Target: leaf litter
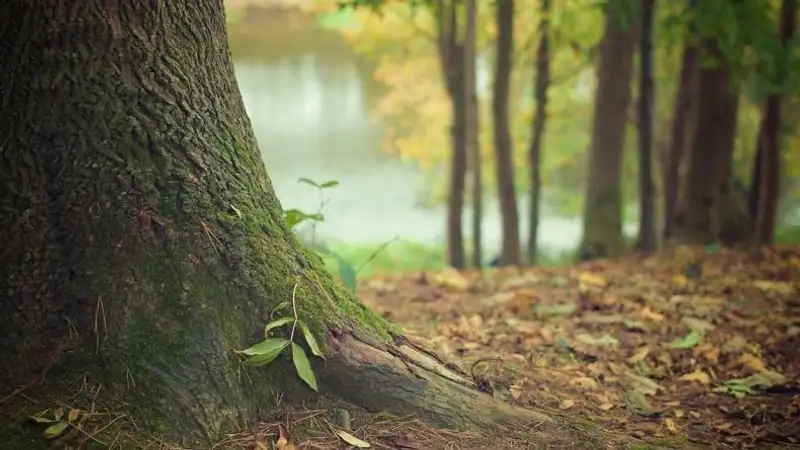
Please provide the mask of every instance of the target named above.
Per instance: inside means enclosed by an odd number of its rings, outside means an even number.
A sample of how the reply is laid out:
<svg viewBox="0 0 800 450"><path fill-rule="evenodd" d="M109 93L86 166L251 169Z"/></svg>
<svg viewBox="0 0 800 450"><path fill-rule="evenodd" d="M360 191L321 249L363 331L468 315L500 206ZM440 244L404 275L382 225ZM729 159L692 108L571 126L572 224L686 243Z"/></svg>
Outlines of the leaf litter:
<svg viewBox="0 0 800 450"><path fill-rule="evenodd" d="M605 428L640 438L680 437L695 444L720 448L800 447L800 248L763 248L755 253L721 249L712 253L701 247L681 247L667 253L610 261L605 260L558 268L500 269L461 272L451 269L399 277L377 276L361 283L359 294L366 304L403 327L407 336L468 372L475 361L499 357L503 362L478 365L479 376L491 382L493 394L519 406L557 408L585 418Z"/></svg>

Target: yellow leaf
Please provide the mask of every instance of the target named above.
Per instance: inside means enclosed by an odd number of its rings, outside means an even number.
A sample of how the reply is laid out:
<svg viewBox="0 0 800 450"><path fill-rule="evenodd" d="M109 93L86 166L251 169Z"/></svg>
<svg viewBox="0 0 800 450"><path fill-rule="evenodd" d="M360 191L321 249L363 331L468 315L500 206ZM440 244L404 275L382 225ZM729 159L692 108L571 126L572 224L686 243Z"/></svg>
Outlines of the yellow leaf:
<svg viewBox="0 0 800 450"><path fill-rule="evenodd" d="M688 279L683 275L676 275L673 279L674 284L679 287L683 287L687 286L688 282Z"/></svg>
<svg viewBox="0 0 800 450"><path fill-rule="evenodd" d="M602 411L607 411L613 408L614 406L613 404L609 403L604 403L598 406L598 408Z"/></svg>
<svg viewBox="0 0 800 450"><path fill-rule="evenodd" d="M664 424L668 430L674 433L678 433L679 432L679 428L675 421L671 418L667 418L664 420Z"/></svg>
<svg viewBox="0 0 800 450"><path fill-rule="evenodd" d="M560 407L560 409L565 410L570 408L575 405L575 401L570 399L565 399L561 402Z"/></svg>
<svg viewBox="0 0 800 450"><path fill-rule="evenodd" d="M644 307L638 314L641 318L655 322L661 322L664 320L664 316L661 314L651 310L649 307Z"/></svg>
<svg viewBox="0 0 800 450"><path fill-rule="evenodd" d="M67 422L71 423L75 421L79 416L80 415L80 411L76 409L70 409L68 413Z"/></svg>
<svg viewBox="0 0 800 450"><path fill-rule="evenodd" d="M444 287L459 291L465 291L469 289L470 284L468 279L457 270L451 267L447 267L435 276L434 281Z"/></svg>
<svg viewBox="0 0 800 450"><path fill-rule="evenodd" d="M683 381L695 381L699 382L704 385L709 385L711 380L710 381L710 376L701 370L697 368L694 372L683 375L679 379Z"/></svg>
<svg viewBox="0 0 800 450"><path fill-rule="evenodd" d="M750 353L746 353L741 356L738 361L743 365L751 369L756 372L763 372L767 371L766 365L761 359L754 355Z"/></svg>
<svg viewBox="0 0 800 450"><path fill-rule="evenodd" d="M359 439L343 430L336 430L336 435L348 444L358 448L370 448L371 446L370 444L364 441Z"/></svg>
<svg viewBox="0 0 800 450"><path fill-rule="evenodd" d="M641 346L634 355L628 358L628 362L632 364L638 363L646 358L650 351L649 346Z"/></svg>
<svg viewBox="0 0 800 450"><path fill-rule="evenodd" d="M607 281L602 277L596 274L589 272L581 272L578 277L580 284L588 286L603 287L607 286Z"/></svg>

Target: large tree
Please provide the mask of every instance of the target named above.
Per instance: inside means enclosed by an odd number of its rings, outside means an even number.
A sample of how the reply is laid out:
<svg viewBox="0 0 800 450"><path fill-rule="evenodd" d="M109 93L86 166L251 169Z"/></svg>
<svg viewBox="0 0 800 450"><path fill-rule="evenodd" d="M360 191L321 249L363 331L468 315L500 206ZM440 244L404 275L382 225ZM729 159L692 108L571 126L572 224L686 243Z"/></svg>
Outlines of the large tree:
<svg viewBox="0 0 800 450"><path fill-rule="evenodd" d="M41 407L68 396L75 407L94 402L97 408L123 412L134 420L138 428L188 444L207 445L224 432L266 416L273 410L276 392L287 402L298 404L313 394L295 375L290 361L283 356L267 367L243 368L231 352L256 343L271 310L280 302L291 301L325 348L327 359L313 363L322 391L368 409L420 414L422 418L445 425L489 424L497 420L548 420L543 416L514 409L475 389L475 383L454 368L448 369L393 333L393 329L330 279L318 258L304 250L284 223L281 206L273 192L236 84L227 43L222 3L217 0L124 2L43 0L0 3L0 61L5 69L0 77L0 243L0 356L0 397L5 411L33 400ZM10 429L18 423L3 419L0 434L8 448L36 448L43 440L27 441Z"/></svg>
<svg viewBox="0 0 800 450"><path fill-rule="evenodd" d="M582 259L615 256L623 250L622 219L621 174L625 132L627 123L633 73L633 62L636 45L636 27L626 20L628 0L611 0L606 3L605 26L598 57L596 92L591 140L588 162L588 177L583 216L583 237L580 253Z"/></svg>

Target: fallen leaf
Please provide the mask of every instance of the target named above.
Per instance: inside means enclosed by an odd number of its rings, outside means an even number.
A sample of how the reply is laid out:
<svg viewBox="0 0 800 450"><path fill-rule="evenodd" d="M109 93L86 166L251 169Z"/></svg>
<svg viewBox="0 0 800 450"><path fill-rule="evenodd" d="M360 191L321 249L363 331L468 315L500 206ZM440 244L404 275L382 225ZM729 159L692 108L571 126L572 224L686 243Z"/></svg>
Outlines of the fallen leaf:
<svg viewBox="0 0 800 450"><path fill-rule="evenodd" d="M664 424L667 429L671 432L676 434L679 432L679 428L675 421L671 418L668 418L664 419Z"/></svg>
<svg viewBox="0 0 800 450"><path fill-rule="evenodd" d="M559 409L565 410L570 408L575 405L575 401L570 399L563 399L559 407L561 408Z"/></svg>
<svg viewBox="0 0 800 450"><path fill-rule="evenodd" d="M683 381L696 381L704 385L709 385L711 381L710 376L701 370L697 368L695 371L687 374L682 375L679 379Z"/></svg>
<svg viewBox="0 0 800 450"><path fill-rule="evenodd" d="M634 355L628 358L628 363L634 364L639 362L645 359L650 352L650 348L648 346L640 347Z"/></svg>
<svg viewBox="0 0 800 450"><path fill-rule="evenodd" d="M588 272L581 272L578 277L579 283L585 286L604 287L607 285L607 281L601 276L594 273Z"/></svg>
<svg viewBox="0 0 800 450"><path fill-rule="evenodd" d="M740 356L738 360L742 365L751 369L755 372L763 372L767 371L766 365L761 359L750 353L747 353Z"/></svg>
<svg viewBox="0 0 800 450"><path fill-rule="evenodd" d="M348 433L343 430L336 430L335 432L338 437L348 444L358 448L370 448L372 445Z"/></svg>

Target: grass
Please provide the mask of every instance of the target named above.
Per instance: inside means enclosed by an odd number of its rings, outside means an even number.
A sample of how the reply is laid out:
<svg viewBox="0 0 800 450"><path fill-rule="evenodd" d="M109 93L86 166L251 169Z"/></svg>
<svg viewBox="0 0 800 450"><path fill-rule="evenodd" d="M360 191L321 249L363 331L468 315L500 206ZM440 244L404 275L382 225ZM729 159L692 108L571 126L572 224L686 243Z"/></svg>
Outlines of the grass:
<svg viewBox="0 0 800 450"><path fill-rule="evenodd" d="M340 241L327 242L327 247L348 262L358 273L359 278L368 278L375 275L399 275L423 271L436 271L444 268L445 254L445 247L398 239L392 241L361 244L351 244ZM545 248L538 253L538 266L556 266L568 264L575 260L575 251L556 251ZM781 228L777 231L775 237L776 244L786 245L791 244L800 244L800 225ZM487 259L494 258L495 254L486 252ZM332 270L336 270L334 263L328 264ZM472 251L468 245L467 252L468 258Z"/></svg>

